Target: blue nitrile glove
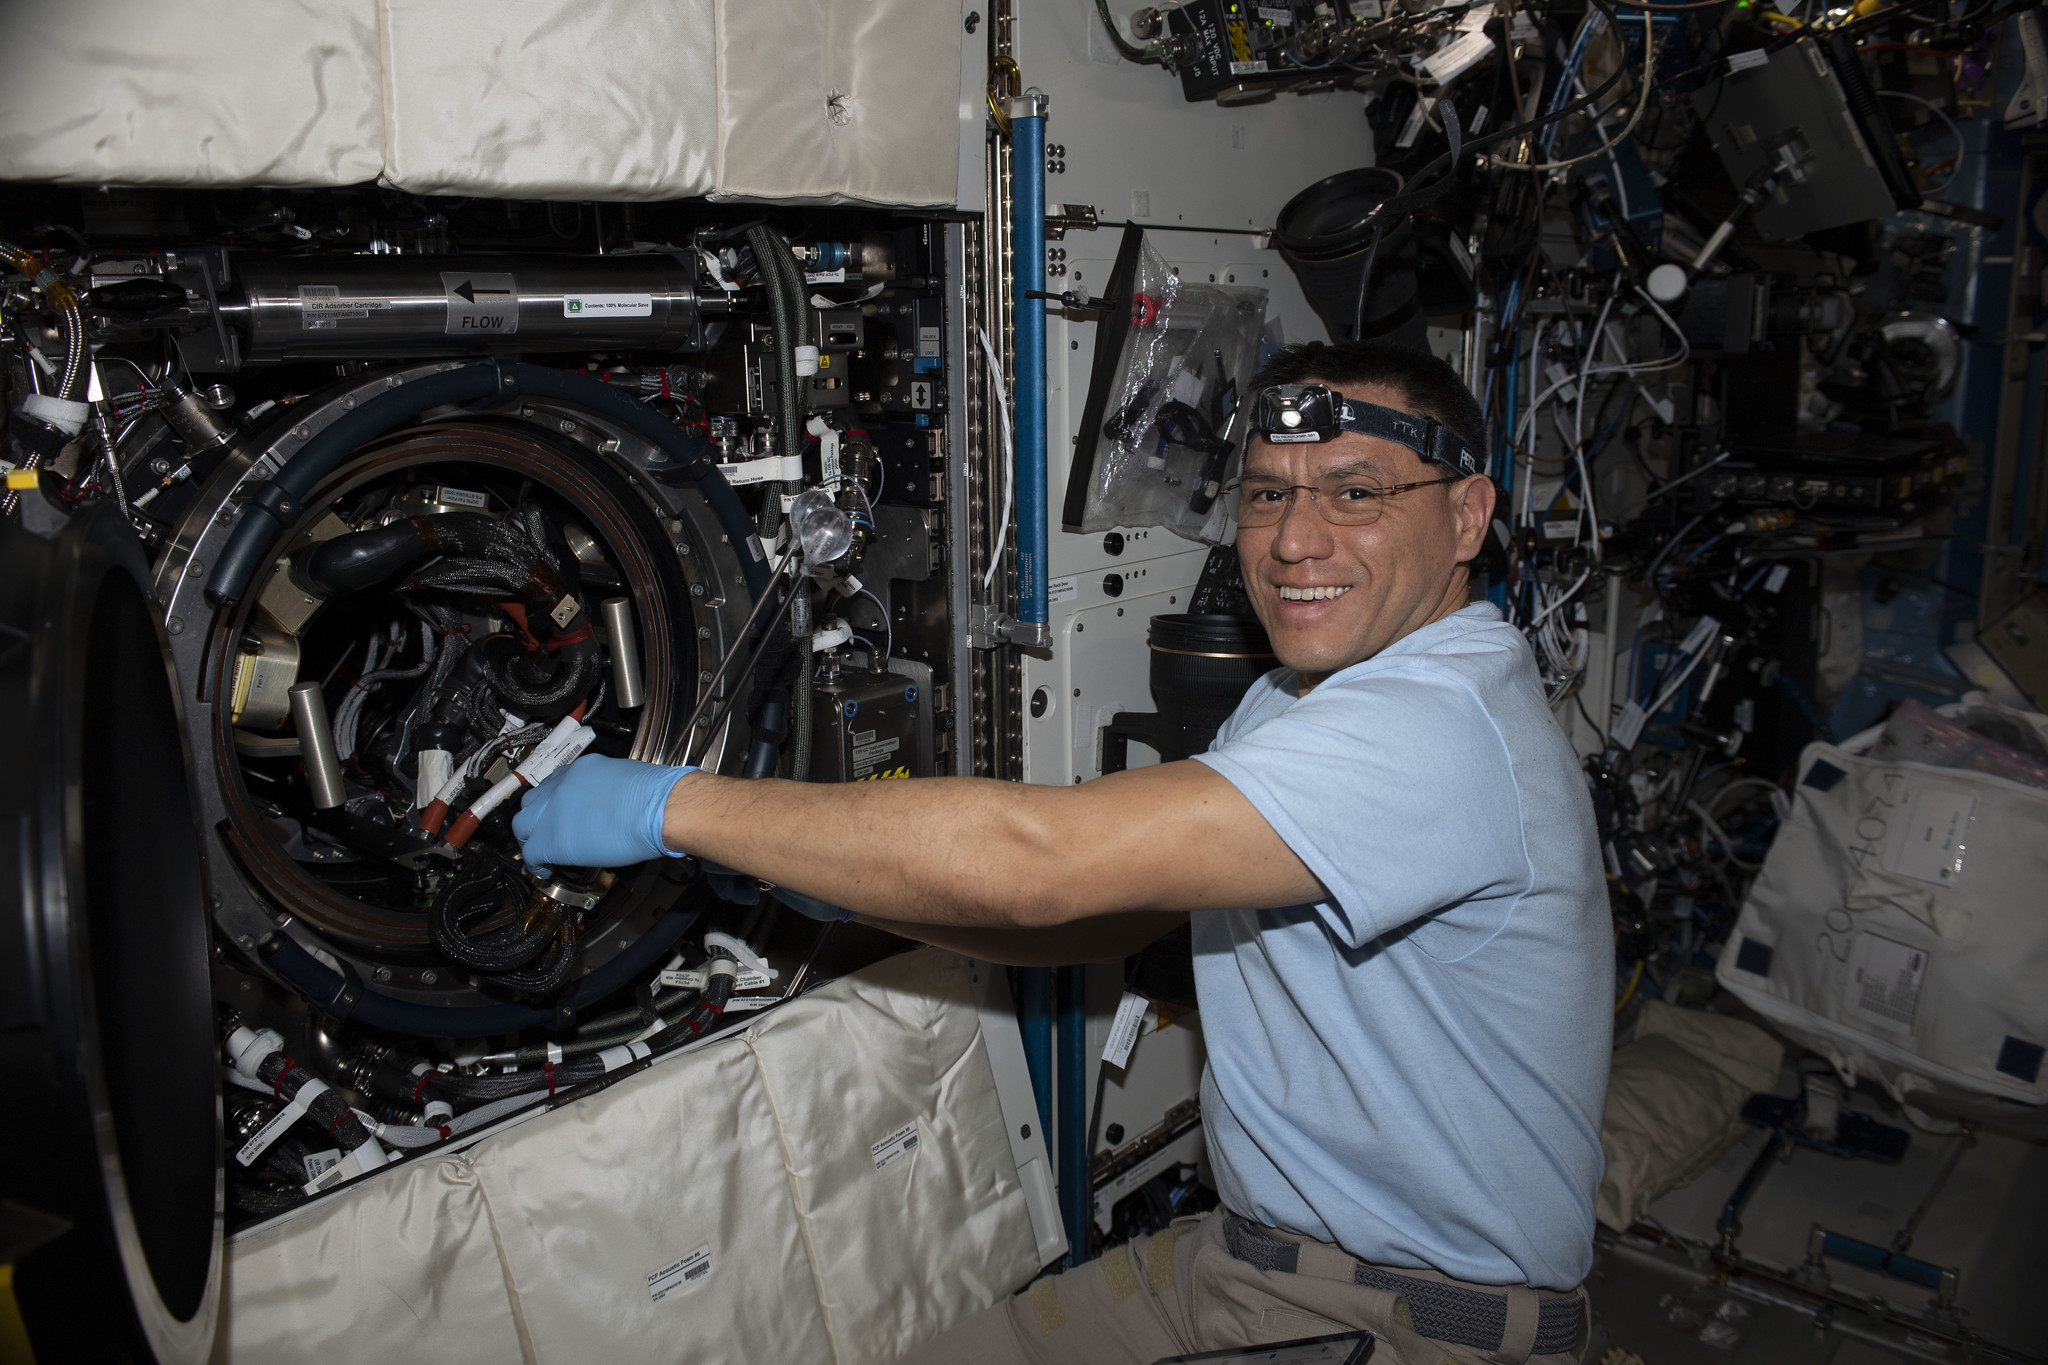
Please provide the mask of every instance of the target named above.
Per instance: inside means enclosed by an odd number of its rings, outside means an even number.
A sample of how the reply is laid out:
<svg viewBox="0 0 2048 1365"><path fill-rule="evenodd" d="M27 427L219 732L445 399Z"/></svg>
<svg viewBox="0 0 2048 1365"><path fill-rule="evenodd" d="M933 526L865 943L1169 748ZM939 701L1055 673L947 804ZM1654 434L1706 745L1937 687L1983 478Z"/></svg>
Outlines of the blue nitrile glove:
<svg viewBox="0 0 2048 1365"><path fill-rule="evenodd" d="M662 831L667 799L677 780L698 769L693 766L670 766L586 754L527 793L511 824L528 868L537 876L551 876L554 865L614 869L661 857L685 856L663 844Z"/></svg>
<svg viewBox="0 0 2048 1365"><path fill-rule="evenodd" d="M760 903L760 891L757 879L701 857L699 861L711 888L723 899L735 904L750 906ZM851 911L782 886L774 886L771 893L784 904L813 919L824 921L847 921L855 917Z"/></svg>

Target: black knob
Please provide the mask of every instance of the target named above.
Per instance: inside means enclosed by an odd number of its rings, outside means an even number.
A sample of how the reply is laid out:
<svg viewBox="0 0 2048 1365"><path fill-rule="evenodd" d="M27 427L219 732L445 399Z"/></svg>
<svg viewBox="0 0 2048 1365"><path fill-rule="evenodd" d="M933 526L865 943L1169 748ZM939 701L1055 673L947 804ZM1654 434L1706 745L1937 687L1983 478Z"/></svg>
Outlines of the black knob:
<svg viewBox="0 0 2048 1365"><path fill-rule="evenodd" d="M1120 596L1124 586L1124 580L1122 575L1114 573L1106 574L1103 583L1103 589L1106 595L1113 598Z"/></svg>
<svg viewBox="0 0 2048 1365"><path fill-rule="evenodd" d="M1106 553L1113 555L1120 555L1125 547L1125 539L1121 532L1112 531L1105 534L1103 541L1103 547Z"/></svg>
<svg viewBox="0 0 2048 1365"><path fill-rule="evenodd" d="M1104 1135L1109 1144L1113 1147L1122 1143L1125 1133L1123 1126L1117 1123L1111 1123L1107 1128Z"/></svg>

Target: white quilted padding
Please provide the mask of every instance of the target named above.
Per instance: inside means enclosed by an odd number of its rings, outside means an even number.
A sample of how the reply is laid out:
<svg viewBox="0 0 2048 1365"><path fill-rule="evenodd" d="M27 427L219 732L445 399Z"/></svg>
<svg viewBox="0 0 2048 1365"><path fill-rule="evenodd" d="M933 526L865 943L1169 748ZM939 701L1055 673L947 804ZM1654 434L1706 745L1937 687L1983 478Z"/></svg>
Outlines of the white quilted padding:
<svg viewBox="0 0 2048 1365"><path fill-rule="evenodd" d="M707 3L650 4L645 0L529 0L512 7L492 0L380 0L385 93L384 182L412 193L553 199L668 199L703 195L715 188L717 94L713 11Z"/></svg>
<svg viewBox="0 0 2048 1365"><path fill-rule="evenodd" d="M0 179L122 185L311 187L374 181L384 168L377 0L185 0L172 4L125 0L21 0L7 6L0 34Z"/></svg>
<svg viewBox="0 0 2048 1365"><path fill-rule="evenodd" d="M832 203L951 204L957 193L961 19L957 0L718 0L719 164L715 197Z"/></svg>
<svg viewBox="0 0 2048 1365"><path fill-rule="evenodd" d="M320 187L374 182L417 194L552 200L663 200L694 197L919 206L953 203L958 169L961 18L954 0L271 0L25 0L10 7L0 50L0 179L122 185Z"/></svg>

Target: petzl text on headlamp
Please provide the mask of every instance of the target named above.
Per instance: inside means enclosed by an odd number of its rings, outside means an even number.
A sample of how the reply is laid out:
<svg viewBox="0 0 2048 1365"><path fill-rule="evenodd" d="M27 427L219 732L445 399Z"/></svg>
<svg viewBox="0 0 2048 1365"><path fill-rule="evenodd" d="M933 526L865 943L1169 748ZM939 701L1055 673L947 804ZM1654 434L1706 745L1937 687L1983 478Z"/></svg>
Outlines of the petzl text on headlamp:
<svg viewBox="0 0 2048 1365"><path fill-rule="evenodd" d="M1394 441L1414 451L1421 459L1442 466L1464 477L1482 472L1482 462L1466 443L1437 420L1347 398L1322 384L1279 385L1261 391L1253 398L1251 433L1275 444L1320 442L1334 439L1343 430Z"/></svg>

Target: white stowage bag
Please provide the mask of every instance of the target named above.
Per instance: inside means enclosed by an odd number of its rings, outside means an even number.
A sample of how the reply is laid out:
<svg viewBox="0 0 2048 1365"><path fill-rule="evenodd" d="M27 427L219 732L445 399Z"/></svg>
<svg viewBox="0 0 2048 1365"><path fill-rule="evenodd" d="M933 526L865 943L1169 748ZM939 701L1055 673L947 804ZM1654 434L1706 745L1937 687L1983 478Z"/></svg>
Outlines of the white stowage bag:
<svg viewBox="0 0 2048 1365"><path fill-rule="evenodd" d="M229 1245L215 1361L248 1362L376 1361L380 1365L497 1365L523 1357L482 1191L463 1153L412 1162Z"/></svg>
<svg viewBox="0 0 2048 1365"><path fill-rule="evenodd" d="M1717 979L1789 1037L1827 1057L1849 1079L1871 1074L1898 1098L1952 1113L2029 1126L2042 1118L2048 1085L2048 791L1976 771L1865 757L1882 733L1875 729L1839 745L1811 744L1802 754L1791 819L1780 830L1718 963ZM2029 716L2028 722L2048 732L2048 718Z"/></svg>
<svg viewBox="0 0 2048 1365"><path fill-rule="evenodd" d="M377 0L383 19L385 184L408 192L550 199L656 200L704 195L715 188L717 98L714 16L709 2L652 4L645 0L528 0L510 7L499 0Z"/></svg>
<svg viewBox="0 0 2048 1365"><path fill-rule="evenodd" d="M807 1239L835 1359L841 1365L887 1365L912 1347L1022 1285L1037 1269L1036 1245L1015 1163L1006 1156L1008 1139L964 963L935 953L910 953L886 961L843 983L828 1018L791 1007L775 1012L747 1033L774 1110L792 1195ZM830 1029L834 1046L821 1047L820 1027Z"/></svg>
<svg viewBox="0 0 2048 1365"><path fill-rule="evenodd" d="M1739 1115L1750 1095L1774 1089L1782 1059L1783 1047L1765 1031L1743 1020L1646 1001L1632 1039L1615 1051L1601 1126L1604 1168L1595 1210L1600 1224L1624 1232L1659 1194L1688 1182L1707 1168L1748 1127Z"/></svg>
<svg viewBox="0 0 2048 1365"><path fill-rule="evenodd" d="M1027 1282L1037 1269L1036 1247L980 1031L969 962L928 950L892 958L769 1012L750 1028L653 1065L588 1098L491 1135L463 1151L422 1157L231 1243L221 1361L330 1365L338 1356L437 1365L520 1360L556 1365L593 1360L879 1365Z"/></svg>
<svg viewBox="0 0 2048 1365"><path fill-rule="evenodd" d="M0 179L123 185L333 187L375 180L384 167L377 0L19 0L6 6L0 37Z"/></svg>

